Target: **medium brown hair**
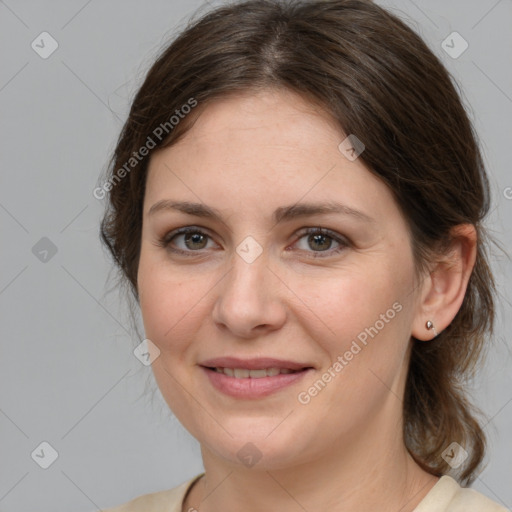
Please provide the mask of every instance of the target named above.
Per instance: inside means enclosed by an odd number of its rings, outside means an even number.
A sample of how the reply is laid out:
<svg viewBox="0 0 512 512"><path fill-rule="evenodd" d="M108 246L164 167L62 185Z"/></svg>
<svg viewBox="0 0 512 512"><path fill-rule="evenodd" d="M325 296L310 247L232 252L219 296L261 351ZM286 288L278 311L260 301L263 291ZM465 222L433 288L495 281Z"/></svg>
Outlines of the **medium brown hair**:
<svg viewBox="0 0 512 512"><path fill-rule="evenodd" d="M479 412L469 403L464 385L480 363L482 350L493 333L495 284L488 261L489 236L481 224L489 208L489 186L475 132L449 73L420 37L396 16L368 0L265 1L253 0L217 7L192 23L160 54L135 97L109 167L108 179L111 183L105 214L101 224L101 236L138 303L137 276L141 242L143 202L148 163L152 152L178 142L208 104L225 95L270 88L284 88L295 92L329 113L345 134L355 134L366 146L360 157L369 169L389 187L409 226L417 273L424 271L437 255L449 246L451 228L469 222L476 227L478 237L476 261L461 308L450 325L431 342L413 341L403 406L404 438L408 451L424 469L438 476L451 470L441 454L454 440L470 454L455 475L461 483L469 484L474 480L485 453L485 435L476 417ZM170 129L169 118L192 99L199 105ZM129 168L125 166L140 148L148 144L149 136L155 145L144 159ZM157 137L155 129L166 126L165 137ZM124 165L123 179L115 179Z"/></svg>

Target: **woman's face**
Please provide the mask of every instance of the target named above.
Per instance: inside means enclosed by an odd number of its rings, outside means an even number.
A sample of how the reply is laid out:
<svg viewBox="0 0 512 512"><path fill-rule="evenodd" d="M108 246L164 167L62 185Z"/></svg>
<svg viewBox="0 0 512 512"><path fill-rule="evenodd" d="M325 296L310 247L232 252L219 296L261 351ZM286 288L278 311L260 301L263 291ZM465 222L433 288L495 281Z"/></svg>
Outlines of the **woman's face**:
<svg viewBox="0 0 512 512"><path fill-rule="evenodd" d="M416 297L412 251L407 226L388 188L352 153L338 149L345 137L332 121L292 92L266 92L232 96L209 105L181 141L152 155L147 178L138 286L146 337L161 351L152 365L159 388L174 414L207 451L229 463L250 465L243 455L253 455L266 469L288 467L352 445L365 436L367 445L382 440L382 436L400 434L403 390ZM244 367L248 359L273 358L281 362L260 362L264 367L290 368L289 361L306 370L258 379L239 372L232 376L205 369L208 360L223 357L240 358L243 362L214 362L223 367ZM318 207L340 205L328 213L314 212ZM170 207L170 203L195 203L194 207ZM176 234L176 230L192 227L192 233ZM315 228L324 228L324 233L314 233Z"/></svg>

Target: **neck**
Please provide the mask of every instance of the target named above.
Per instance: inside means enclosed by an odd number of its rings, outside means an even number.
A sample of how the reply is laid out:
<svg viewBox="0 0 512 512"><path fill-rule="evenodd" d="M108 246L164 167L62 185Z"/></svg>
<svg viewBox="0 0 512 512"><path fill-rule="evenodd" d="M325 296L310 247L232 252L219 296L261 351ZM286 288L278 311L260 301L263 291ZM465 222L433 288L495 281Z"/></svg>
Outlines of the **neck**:
<svg viewBox="0 0 512 512"><path fill-rule="evenodd" d="M414 461L405 448L400 426L396 425L394 429L359 432L351 439L343 438L337 446L331 446L327 452L319 455L317 459L281 469L260 469L257 465L250 468L224 461L203 446L202 451L205 474L193 488L183 509L187 511L192 506L202 512L233 512L241 510L250 512L268 509L271 502L272 509L285 511L306 510L328 510L350 512L372 510L411 512L439 479L421 469Z"/></svg>

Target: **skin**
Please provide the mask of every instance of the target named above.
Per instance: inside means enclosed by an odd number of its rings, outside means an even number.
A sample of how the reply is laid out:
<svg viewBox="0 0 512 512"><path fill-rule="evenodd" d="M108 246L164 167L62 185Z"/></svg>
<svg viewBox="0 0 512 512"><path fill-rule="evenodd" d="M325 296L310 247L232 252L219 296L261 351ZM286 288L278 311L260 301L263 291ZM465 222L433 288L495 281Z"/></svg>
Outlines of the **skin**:
<svg viewBox="0 0 512 512"><path fill-rule="evenodd" d="M452 251L417 282L408 227L387 186L368 170L360 158L350 162L337 147L346 136L329 116L290 91L268 90L220 98L205 108L190 131L176 144L152 155L145 194L138 288L146 336L161 350L152 367L161 393L177 418L201 445L205 475L193 487L182 508L193 507L202 512L276 510L290 511L341 510L348 512L365 510L412 511L439 479L423 471L408 454L402 436L402 401L411 344L430 340L435 335L424 326L431 319L439 333L451 322L461 305L476 255L475 230L469 225L456 227ZM315 367L312 375L266 398L247 400L228 397L214 389L198 364L206 359L226 355L245 358L266 356L294 360ZM318 380L363 330L371 326L397 302L403 307L307 405L299 403L297 395ZM275 223L270 216L277 207L330 200L340 202L373 218L368 222L338 213L315 215ZM163 199L197 202L220 210L222 222L168 209L149 215L150 206ZM208 237L185 244L186 235L178 235L166 249L157 241L182 226L195 226ZM237 254L236 247L249 235L262 247L263 253L250 264ZM314 242L302 229L313 227L326 227L349 242L344 247L331 238ZM252 468L243 464L236 454L248 442L255 444L262 457ZM188 255L173 254L168 247L186 250Z"/></svg>

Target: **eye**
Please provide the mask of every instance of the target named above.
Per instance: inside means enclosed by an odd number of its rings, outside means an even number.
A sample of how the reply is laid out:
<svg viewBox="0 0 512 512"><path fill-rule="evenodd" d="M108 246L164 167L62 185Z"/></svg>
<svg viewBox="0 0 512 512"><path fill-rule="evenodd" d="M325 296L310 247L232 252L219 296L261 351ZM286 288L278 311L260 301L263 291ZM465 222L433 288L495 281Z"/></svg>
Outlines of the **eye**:
<svg viewBox="0 0 512 512"><path fill-rule="evenodd" d="M202 251L200 250L208 249L207 243L210 238L208 234L198 228L192 226L188 226L174 231L157 240L157 244L162 247L166 248L173 252L182 254Z"/></svg>
<svg viewBox="0 0 512 512"><path fill-rule="evenodd" d="M328 229L319 227L313 228L306 228L298 233L299 238L294 245L302 245L299 250L305 252L310 253L311 257L327 257L342 251L351 244L340 235ZM213 242L209 234L197 227L191 226L187 226L171 232L157 239L157 245L177 254L181 254L190 256L193 252L200 254L201 251L213 248L207 245L209 241ZM332 245L338 244L333 250Z"/></svg>
<svg viewBox="0 0 512 512"><path fill-rule="evenodd" d="M301 232L302 234L296 244L303 245L298 249L312 253L312 257L324 257L339 253L347 247L349 246L348 241L334 232L324 228L317 227L313 228L308 228ZM331 250L333 243L338 246ZM321 253L325 253L325 256Z"/></svg>

